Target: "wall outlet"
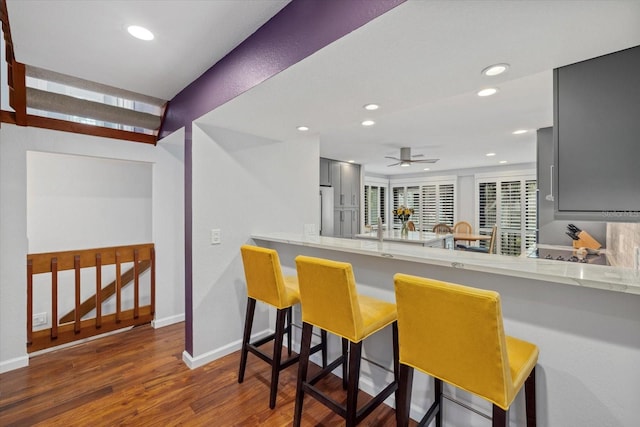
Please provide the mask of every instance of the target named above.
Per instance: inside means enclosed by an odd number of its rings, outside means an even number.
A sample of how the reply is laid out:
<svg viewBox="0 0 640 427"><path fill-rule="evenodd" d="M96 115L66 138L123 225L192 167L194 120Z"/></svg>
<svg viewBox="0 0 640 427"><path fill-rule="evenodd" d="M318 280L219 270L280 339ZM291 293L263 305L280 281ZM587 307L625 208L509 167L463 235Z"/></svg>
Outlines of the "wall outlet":
<svg viewBox="0 0 640 427"><path fill-rule="evenodd" d="M211 243L212 245L221 244L221 230L219 229L212 229L211 232Z"/></svg>
<svg viewBox="0 0 640 427"><path fill-rule="evenodd" d="M41 312L43 313L38 313L33 315L33 327L47 324L47 312Z"/></svg>

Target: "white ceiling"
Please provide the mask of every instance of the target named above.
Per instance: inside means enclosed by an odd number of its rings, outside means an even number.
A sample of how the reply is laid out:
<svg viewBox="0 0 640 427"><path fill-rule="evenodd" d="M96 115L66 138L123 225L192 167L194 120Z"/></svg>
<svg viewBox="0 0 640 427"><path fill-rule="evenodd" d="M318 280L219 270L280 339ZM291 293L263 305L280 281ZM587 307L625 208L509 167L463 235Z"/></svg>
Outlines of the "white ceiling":
<svg viewBox="0 0 640 427"><path fill-rule="evenodd" d="M513 164L535 162L535 129L552 125L552 69L640 44L640 1L439 1L413 0L401 5L203 117L204 123L277 140L301 137L295 128L303 123L311 128L309 136L321 138L321 156L364 164L367 171L388 175L422 172L424 165L415 164L409 168L388 168L386 156L399 156L400 147L411 146L414 153L441 159L428 173L497 165L501 159ZM282 1L31 1L7 0L17 60L27 63L162 98L171 98L287 3ZM121 31L133 18L158 34L150 53L141 53L147 48ZM480 70L498 61L511 64L508 74L492 78L482 77ZM479 99L474 92L489 85L499 87L498 95ZM382 109L367 113L361 106L370 102L380 103ZM376 119L377 125L365 129L359 123L366 118ZM532 131L517 137L510 132L523 128ZM88 28L99 28L98 35L89 34ZM77 21L87 29L73 29ZM486 152L497 152L496 157L485 157ZM82 49L68 48L82 42Z"/></svg>

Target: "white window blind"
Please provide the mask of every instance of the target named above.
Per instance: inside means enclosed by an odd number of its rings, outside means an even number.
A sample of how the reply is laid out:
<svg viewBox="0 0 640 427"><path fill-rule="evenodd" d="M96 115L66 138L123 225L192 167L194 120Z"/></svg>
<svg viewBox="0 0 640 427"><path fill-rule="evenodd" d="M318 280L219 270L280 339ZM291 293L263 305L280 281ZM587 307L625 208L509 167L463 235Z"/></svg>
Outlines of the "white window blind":
<svg viewBox="0 0 640 427"><path fill-rule="evenodd" d="M438 183L424 183L400 186L398 185L392 187L393 194L392 209L396 209L401 205L412 208L414 212L410 219L415 225L417 231L432 231L434 225L440 222L453 226L455 219L455 184L452 182ZM399 229L401 225L400 221L394 217L394 227Z"/></svg>
<svg viewBox="0 0 640 427"><path fill-rule="evenodd" d="M386 188L382 186L370 185L364 185L364 200L365 205L364 214L364 222L365 226L377 225L378 216L382 219L382 224L386 223L385 219L386 215L384 206L386 206L385 192Z"/></svg>
<svg viewBox="0 0 640 427"><path fill-rule="evenodd" d="M477 201L477 218L478 231L482 234L490 234L494 223L498 226L498 235L496 252L500 254L517 256L526 251L534 245L536 240L537 214L537 181L529 177L513 176L506 176L502 177L476 179ZM482 246L486 246L487 242L482 242Z"/></svg>

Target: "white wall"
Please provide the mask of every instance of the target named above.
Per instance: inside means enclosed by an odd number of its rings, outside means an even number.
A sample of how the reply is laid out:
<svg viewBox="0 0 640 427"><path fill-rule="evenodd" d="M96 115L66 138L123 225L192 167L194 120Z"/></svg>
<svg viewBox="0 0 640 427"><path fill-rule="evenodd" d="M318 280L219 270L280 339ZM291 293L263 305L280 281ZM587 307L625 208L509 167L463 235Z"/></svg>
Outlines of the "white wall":
<svg viewBox="0 0 640 427"><path fill-rule="evenodd" d="M27 128L3 124L0 132L0 373L23 366L28 363L26 348L26 283L25 264L28 251L27 226L27 151L37 151L153 163L152 238L156 245L157 267L157 303L156 318L161 325L184 317L184 288L183 177L183 158L182 151L183 131L179 131L160 142L157 146L34 128Z"/></svg>
<svg viewBox="0 0 640 427"><path fill-rule="evenodd" d="M195 123L193 129L193 300L193 332L194 346L192 355L184 354L186 363L192 367L199 366L240 348L246 303L246 291L244 273L239 249L242 244L249 242L251 232L280 231L303 233L305 224L318 224L319 143L316 137L278 142ZM269 309L259 304L255 319L253 333L259 333L269 327ZM210 229L221 229L222 244L211 245Z"/></svg>

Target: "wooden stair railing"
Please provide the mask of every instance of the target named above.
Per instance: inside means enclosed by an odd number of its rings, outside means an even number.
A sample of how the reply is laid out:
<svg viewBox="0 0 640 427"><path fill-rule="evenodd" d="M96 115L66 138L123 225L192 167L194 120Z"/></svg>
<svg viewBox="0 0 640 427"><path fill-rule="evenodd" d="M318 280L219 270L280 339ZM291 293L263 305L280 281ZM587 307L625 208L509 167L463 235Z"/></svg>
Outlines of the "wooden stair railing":
<svg viewBox="0 0 640 427"><path fill-rule="evenodd" d="M80 319L86 315L92 310L96 308L96 296L92 295L80 304ZM109 284L102 288L101 300L105 301L116 293L116 281L115 279ZM127 287L134 279L134 269L133 267L122 274L121 281L123 289ZM75 308L60 318L59 324L67 323L74 321L76 309ZM151 264L150 260L142 260L139 265L139 274L143 273L150 268Z"/></svg>
<svg viewBox="0 0 640 427"><path fill-rule="evenodd" d="M136 245L34 254L27 254L27 352L32 352L124 328L148 323L153 320L155 308L155 249L152 243ZM51 274L51 328L33 331L33 274ZM74 270L75 294L75 309L70 313L73 317L67 321L68 314L58 321L58 272L66 270ZM86 302L81 305L81 272L82 268L96 268L95 293L92 303ZM145 306L140 306L139 275L148 268L151 268L150 281L150 304ZM133 280L134 308L122 311L122 294L123 282L127 283ZM115 265L116 275L112 293L106 288L102 288L102 268L106 265ZM116 305L115 314L102 314L102 303L115 292ZM134 262L130 273L121 274L121 264ZM93 308L97 309L95 318L81 320Z"/></svg>

